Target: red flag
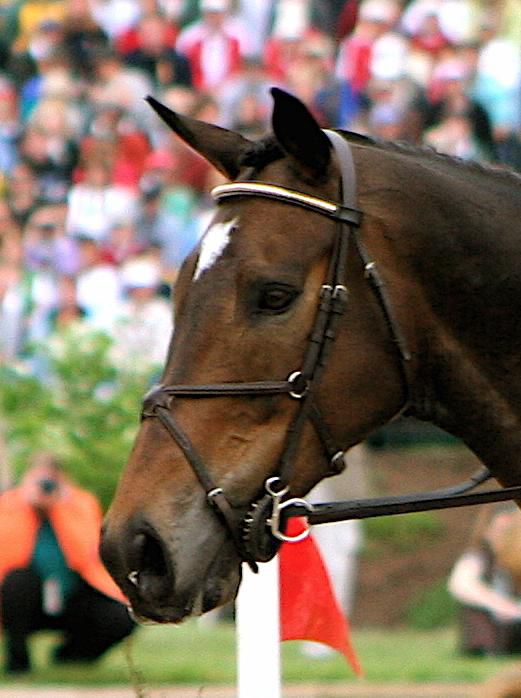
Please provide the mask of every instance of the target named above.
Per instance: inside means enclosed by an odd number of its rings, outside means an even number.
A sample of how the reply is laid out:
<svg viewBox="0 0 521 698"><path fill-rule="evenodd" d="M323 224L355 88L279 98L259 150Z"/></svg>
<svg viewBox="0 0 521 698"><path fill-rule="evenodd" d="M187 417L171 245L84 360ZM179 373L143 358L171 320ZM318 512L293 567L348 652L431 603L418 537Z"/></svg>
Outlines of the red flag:
<svg viewBox="0 0 521 698"><path fill-rule="evenodd" d="M279 553L280 575L280 606L281 640L309 640L325 644L342 653L357 675L362 675L362 670L350 640L349 625L334 594L329 576L324 564L317 545L311 535L305 539L294 543L283 543ZM302 519L292 518L288 523L286 534L293 536L302 531L305 524Z"/></svg>

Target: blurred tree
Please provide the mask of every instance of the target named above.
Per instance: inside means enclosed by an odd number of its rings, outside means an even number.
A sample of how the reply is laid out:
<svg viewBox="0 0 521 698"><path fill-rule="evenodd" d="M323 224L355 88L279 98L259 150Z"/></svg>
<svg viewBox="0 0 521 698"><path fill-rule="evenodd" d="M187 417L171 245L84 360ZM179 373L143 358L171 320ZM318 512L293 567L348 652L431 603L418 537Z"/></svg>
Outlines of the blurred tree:
<svg viewBox="0 0 521 698"><path fill-rule="evenodd" d="M104 507L108 506L120 473L130 451L138 425L141 397L152 381L153 373L150 369L120 370L112 362L110 356L112 341L106 334L91 331L85 332L61 332L58 340L38 349L46 364L46 379L40 379L23 367L4 366L0 368L0 419L3 424L9 457L15 476L24 470L32 453L41 449L53 451L60 457L65 468L77 482L94 492L100 499Z"/></svg>

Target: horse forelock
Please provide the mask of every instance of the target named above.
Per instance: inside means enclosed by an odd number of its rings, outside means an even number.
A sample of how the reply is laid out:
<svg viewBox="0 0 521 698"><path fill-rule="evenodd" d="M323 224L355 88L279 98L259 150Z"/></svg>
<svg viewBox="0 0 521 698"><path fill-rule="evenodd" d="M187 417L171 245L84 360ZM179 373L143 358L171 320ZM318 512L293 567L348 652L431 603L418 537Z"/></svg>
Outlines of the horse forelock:
<svg viewBox="0 0 521 698"><path fill-rule="evenodd" d="M242 155L239 161L239 168L251 168L258 172L268 165L284 157L284 153L281 147L273 135L271 135L259 140L251 143L251 145Z"/></svg>
<svg viewBox="0 0 521 698"><path fill-rule="evenodd" d="M257 178L260 172L273 163L284 159L287 155L282 148L273 135L252 143L250 147L243 153L239 161L239 168L243 171L248 170L248 177ZM328 168L321 172L316 171L311 174L306 172L306 168L301 166L299 162L295 159L289 158L289 170L296 179L313 185L326 181L329 175Z"/></svg>

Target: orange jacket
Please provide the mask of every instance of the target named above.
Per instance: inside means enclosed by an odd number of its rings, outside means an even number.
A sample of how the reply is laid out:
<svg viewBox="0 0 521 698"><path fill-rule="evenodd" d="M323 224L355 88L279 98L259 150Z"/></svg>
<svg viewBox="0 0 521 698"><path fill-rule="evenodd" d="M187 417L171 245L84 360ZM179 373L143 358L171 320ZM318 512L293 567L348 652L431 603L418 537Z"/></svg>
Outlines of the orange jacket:
<svg viewBox="0 0 521 698"><path fill-rule="evenodd" d="M49 518L67 563L70 568L76 572L90 585L104 594L124 603L125 598L106 570L99 556L98 549L102 512L97 499L90 493L70 484L67 491L67 496L52 506L49 512ZM24 498L20 488L15 488L0 494L0 585L11 570L27 567L32 557L39 525L38 517L31 505Z"/></svg>

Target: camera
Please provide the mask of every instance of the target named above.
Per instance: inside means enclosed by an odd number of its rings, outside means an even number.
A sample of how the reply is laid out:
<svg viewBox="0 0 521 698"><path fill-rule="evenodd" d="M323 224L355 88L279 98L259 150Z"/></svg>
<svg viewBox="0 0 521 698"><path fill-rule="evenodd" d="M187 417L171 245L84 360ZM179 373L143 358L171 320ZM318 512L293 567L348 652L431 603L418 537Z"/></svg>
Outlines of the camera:
<svg viewBox="0 0 521 698"><path fill-rule="evenodd" d="M58 483L55 479L46 478L39 481L39 485L41 492L48 495L54 493L58 488Z"/></svg>

